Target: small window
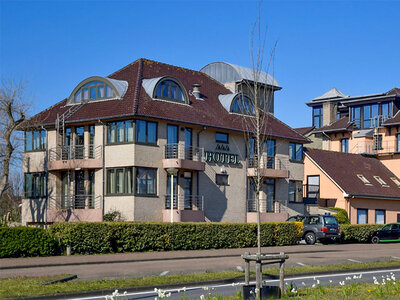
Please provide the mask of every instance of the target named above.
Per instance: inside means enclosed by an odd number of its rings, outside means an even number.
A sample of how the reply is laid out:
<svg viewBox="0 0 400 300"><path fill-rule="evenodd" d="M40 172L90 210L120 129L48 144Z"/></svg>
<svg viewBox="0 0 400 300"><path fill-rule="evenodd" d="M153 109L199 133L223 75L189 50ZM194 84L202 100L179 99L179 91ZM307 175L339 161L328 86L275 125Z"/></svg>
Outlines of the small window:
<svg viewBox="0 0 400 300"><path fill-rule="evenodd" d="M343 138L345 139L341 139L341 152L348 153L349 151L349 139L347 138Z"/></svg>
<svg viewBox="0 0 400 300"><path fill-rule="evenodd" d="M383 210L376 209L375 212L375 224L385 224L386 222L386 212L387 211Z"/></svg>
<svg viewBox="0 0 400 300"><path fill-rule="evenodd" d="M313 107L313 126L316 128L321 128L323 124L323 107L321 106L316 106L318 107Z"/></svg>
<svg viewBox="0 0 400 300"><path fill-rule="evenodd" d="M295 161L303 161L303 146L302 144L294 143L290 143L289 146L289 156L290 160Z"/></svg>
<svg viewBox="0 0 400 300"><path fill-rule="evenodd" d="M385 181L379 176L374 176L374 177L378 182L379 183L380 183L382 187L389 187Z"/></svg>
<svg viewBox="0 0 400 300"><path fill-rule="evenodd" d="M247 96L241 95L237 95L232 102L231 107L231 112L242 114L250 115L254 115L255 113L253 104L251 100Z"/></svg>
<svg viewBox="0 0 400 300"><path fill-rule="evenodd" d="M397 186L398 187L400 188L400 180L399 179L395 177L391 177L391 179Z"/></svg>
<svg viewBox="0 0 400 300"><path fill-rule="evenodd" d="M224 133L216 132L216 142L219 143L229 143L229 135L226 133Z"/></svg>
<svg viewBox="0 0 400 300"><path fill-rule="evenodd" d="M368 209L357 209L357 224L368 224Z"/></svg>
<svg viewBox="0 0 400 300"><path fill-rule="evenodd" d="M216 174L216 184L220 186L226 186L230 185L228 183L228 175L226 174Z"/></svg>
<svg viewBox="0 0 400 300"><path fill-rule="evenodd" d="M184 95L180 84L170 79L168 79L160 82L155 89L155 91L154 98L180 102L185 102Z"/></svg>
<svg viewBox="0 0 400 300"><path fill-rule="evenodd" d="M136 123L136 142L141 143L152 144L156 144L157 142L157 123L153 122L150 122L142 120L137 120Z"/></svg>
<svg viewBox="0 0 400 300"><path fill-rule="evenodd" d="M366 178L365 177L365 176L361 174L357 174L357 176L364 184L368 185L372 185L368 179Z"/></svg>
<svg viewBox="0 0 400 300"><path fill-rule="evenodd" d="M295 202L299 203L302 202L302 181L298 181L290 180L289 183L289 202Z"/></svg>
<svg viewBox="0 0 400 300"><path fill-rule="evenodd" d="M156 195L157 169L149 168L137 167L136 170L136 193L137 195L146 196L152 196Z"/></svg>

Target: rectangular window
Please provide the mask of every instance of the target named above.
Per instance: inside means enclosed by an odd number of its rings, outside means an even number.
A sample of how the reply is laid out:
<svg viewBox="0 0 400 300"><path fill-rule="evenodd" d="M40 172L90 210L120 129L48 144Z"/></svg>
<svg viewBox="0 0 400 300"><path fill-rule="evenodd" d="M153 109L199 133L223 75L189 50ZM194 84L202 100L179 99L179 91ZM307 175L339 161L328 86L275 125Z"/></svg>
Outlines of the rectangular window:
<svg viewBox="0 0 400 300"><path fill-rule="evenodd" d="M128 194L132 194L132 189L133 181L132 183L133 173L133 167L124 167L122 168L107 168L107 194L109 195Z"/></svg>
<svg viewBox="0 0 400 300"><path fill-rule="evenodd" d="M302 202L302 181L298 181L290 180L289 183L289 202L295 202L299 203Z"/></svg>
<svg viewBox="0 0 400 300"><path fill-rule="evenodd" d="M361 127L361 107L359 106L355 107L352 107L351 110L351 121L353 121L358 129L359 128Z"/></svg>
<svg viewBox="0 0 400 300"><path fill-rule="evenodd" d="M275 179L274 179L268 178L270 179L266 179L265 184L266 182L267 192L267 200L266 211L269 212L274 212L275 193Z"/></svg>
<svg viewBox="0 0 400 300"><path fill-rule="evenodd" d="M384 210L377 210L376 208L375 213L375 224L385 224L386 222L386 211Z"/></svg>
<svg viewBox="0 0 400 300"><path fill-rule="evenodd" d="M229 135L226 133L216 132L216 142L219 143L229 143Z"/></svg>
<svg viewBox="0 0 400 300"><path fill-rule="evenodd" d="M141 143L152 144L156 144L157 142L157 123L153 122L150 122L142 120L137 120L136 123L136 142Z"/></svg>
<svg viewBox="0 0 400 300"><path fill-rule="evenodd" d="M133 120L125 120L127 121L109 122L107 125L107 142L108 144L119 143L126 143L133 142Z"/></svg>
<svg viewBox="0 0 400 300"><path fill-rule="evenodd" d="M391 117L392 115L392 102L385 102L387 103L382 103L381 106L381 115L388 117Z"/></svg>
<svg viewBox="0 0 400 300"><path fill-rule="evenodd" d="M290 143L289 146L289 159L293 161L303 161L303 148L302 144L292 143Z"/></svg>
<svg viewBox="0 0 400 300"><path fill-rule="evenodd" d="M383 138L384 137L380 134L376 135L374 135L373 144L374 142L373 146L373 150L383 150L382 144Z"/></svg>
<svg viewBox="0 0 400 300"><path fill-rule="evenodd" d="M357 224L368 224L368 209L357 209Z"/></svg>
<svg viewBox="0 0 400 300"><path fill-rule="evenodd" d="M25 198L34 198L45 197L46 195L45 174L43 173L27 173L25 174L24 175L24 192Z"/></svg>
<svg viewBox="0 0 400 300"><path fill-rule="evenodd" d="M150 195L152 196L156 195L156 187L157 173L157 169L149 168L137 167L136 170L136 194L146 196Z"/></svg>
<svg viewBox="0 0 400 300"><path fill-rule="evenodd" d="M318 107L313 107L313 126L317 128L318 128L322 127L323 123L323 107L321 106L316 106Z"/></svg>
<svg viewBox="0 0 400 300"><path fill-rule="evenodd" d="M46 149L46 131L44 130L41 130L37 131L26 131L25 134L25 151L27 152L31 151L44 150Z"/></svg>
<svg viewBox="0 0 400 300"><path fill-rule="evenodd" d="M216 184L220 186L227 186L229 185L228 180L228 175L226 174L216 174Z"/></svg>
<svg viewBox="0 0 400 300"><path fill-rule="evenodd" d="M318 175L315 175L311 176L307 176L307 197L310 198L319 198L320 186L320 176Z"/></svg>
<svg viewBox="0 0 400 300"><path fill-rule="evenodd" d="M400 152L400 133L398 133L396 137L397 139L397 144L396 142L397 146L397 152Z"/></svg>
<svg viewBox="0 0 400 300"><path fill-rule="evenodd" d="M349 153L348 152L349 150L348 146L349 148L349 139L347 138L343 138L345 139L341 139L341 152Z"/></svg>

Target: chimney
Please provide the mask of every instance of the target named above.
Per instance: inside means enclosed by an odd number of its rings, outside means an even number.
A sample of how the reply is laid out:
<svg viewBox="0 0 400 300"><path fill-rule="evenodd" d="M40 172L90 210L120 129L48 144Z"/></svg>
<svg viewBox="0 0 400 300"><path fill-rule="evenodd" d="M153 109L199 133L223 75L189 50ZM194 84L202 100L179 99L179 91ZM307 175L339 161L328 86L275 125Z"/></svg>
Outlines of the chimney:
<svg viewBox="0 0 400 300"><path fill-rule="evenodd" d="M201 97L200 89L198 89L202 86L199 84L193 84L193 89L192 94L196 99L197 100L204 100Z"/></svg>

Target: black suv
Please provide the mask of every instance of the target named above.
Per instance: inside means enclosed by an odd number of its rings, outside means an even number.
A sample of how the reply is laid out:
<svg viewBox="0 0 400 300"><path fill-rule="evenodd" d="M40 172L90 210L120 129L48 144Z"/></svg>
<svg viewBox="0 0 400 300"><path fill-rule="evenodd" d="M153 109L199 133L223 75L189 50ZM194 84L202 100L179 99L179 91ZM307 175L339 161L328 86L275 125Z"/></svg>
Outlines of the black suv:
<svg viewBox="0 0 400 300"><path fill-rule="evenodd" d="M303 222L303 228L302 239L304 239L306 243L310 245L314 244L317 240L324 244L325 244L331 241L334 241L340 238L340 229L336 218L330 215L313 215L305 216L300 215L291 217L286 221L294 221Z"/></svg>

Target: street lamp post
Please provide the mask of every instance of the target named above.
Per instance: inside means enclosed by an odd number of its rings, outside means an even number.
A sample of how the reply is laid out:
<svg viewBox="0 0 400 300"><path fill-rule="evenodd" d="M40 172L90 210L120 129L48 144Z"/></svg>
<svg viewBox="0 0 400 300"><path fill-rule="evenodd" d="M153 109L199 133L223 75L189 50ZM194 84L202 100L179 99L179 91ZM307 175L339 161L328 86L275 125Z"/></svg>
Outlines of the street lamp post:
<svg viewBox="0 0 400 300"><path fill-rule="evenodd" d="M174 222L173 209L174 191L174 176L176 176L178 172L178 169L170 168L169 168L166 170L171 177L170 185L171 189L170 187L171 192L170 197L170 210L171 208L170 217L170 222L172 223Z"/></svg>

